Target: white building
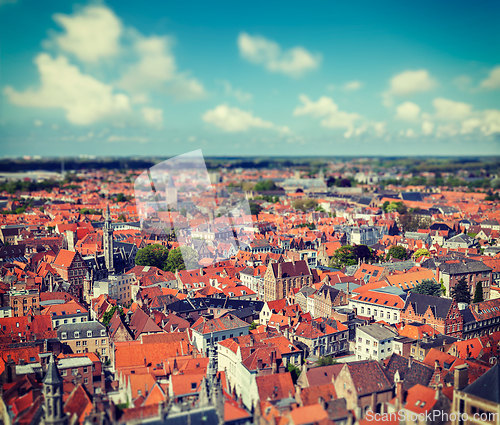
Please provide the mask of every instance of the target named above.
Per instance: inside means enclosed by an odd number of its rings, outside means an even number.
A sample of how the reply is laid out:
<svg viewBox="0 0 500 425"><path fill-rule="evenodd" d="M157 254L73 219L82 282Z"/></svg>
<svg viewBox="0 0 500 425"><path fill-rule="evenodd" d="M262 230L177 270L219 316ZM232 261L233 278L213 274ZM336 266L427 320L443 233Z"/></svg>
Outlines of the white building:
<svg viewBox="0 0 500 425"><path fill-rule="evenodd" d="M135 274L122 274L120 275L111 275L107 278L94 282L93 287L93 298L96 298L103 294L108 294L110 298L116 299L119 303L126 303L135 298L131 292L131 288L136 283Z"/></svg>
<svg viewBox="0 0 500 425"><path fill-rule="evenodd" d="M390 324L396 324L400 322L400 314L405 305L405 301L398 295L383 292L373 291L365 291L362 294L355 296L349 300L349 306L356 311L357 316L372 317L377 321L382 320Z"/></svg>
<svg viewBox="0 0 500 425"><path fill-rule="evenodd" d="M355 352L356 356L356 360L380 360L384 359L392 354L392 341L398 334L387 327L377 323L356 328L356 347Z"/></svg>

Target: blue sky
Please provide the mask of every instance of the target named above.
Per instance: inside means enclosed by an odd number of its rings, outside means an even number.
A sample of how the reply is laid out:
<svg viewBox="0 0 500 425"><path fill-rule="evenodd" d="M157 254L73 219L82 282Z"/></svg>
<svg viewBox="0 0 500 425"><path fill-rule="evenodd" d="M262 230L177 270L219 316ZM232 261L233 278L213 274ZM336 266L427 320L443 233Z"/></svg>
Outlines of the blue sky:
<svg viewBox="0 0 500 425"><path fill-rule="evenodd" d="M500 11L499 2L343 2L321 1L297 2L233 2L97 1L73 3L66 1L0 0L0 67L0 144L2 156L117 155L148 155L170 156L201 148L205 155L481 155L500 154L500 35L497 22Z"/></svg>

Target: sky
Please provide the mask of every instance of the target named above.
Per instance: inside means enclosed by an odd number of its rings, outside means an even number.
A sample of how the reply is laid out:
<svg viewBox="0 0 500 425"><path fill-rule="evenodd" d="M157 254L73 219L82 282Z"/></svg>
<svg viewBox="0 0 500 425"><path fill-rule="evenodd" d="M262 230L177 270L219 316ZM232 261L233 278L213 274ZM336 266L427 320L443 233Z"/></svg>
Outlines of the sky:
<svg viewBox="0 0 500 425"><path fill-rule="evenodd" d="M500 3L496 1L412 2L390 1L341 2L337 1L195 1L187 2L152 0L134 1L0 0L0 156L172 156L200 149L207 156L365 156L500 155Z"/></svg>

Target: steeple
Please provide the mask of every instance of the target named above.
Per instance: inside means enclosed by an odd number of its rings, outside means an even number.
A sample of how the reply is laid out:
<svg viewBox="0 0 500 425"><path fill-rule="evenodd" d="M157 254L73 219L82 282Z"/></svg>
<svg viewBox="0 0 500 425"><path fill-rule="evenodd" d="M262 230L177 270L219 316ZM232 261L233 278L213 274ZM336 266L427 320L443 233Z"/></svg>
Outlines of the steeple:
<svg viewBox="0 0 500 425"><path fill-rule="evenodd" d="M45 376L42 382L43 384L44 406L44 415L43 424L48 425L63 425L67 424L67 417L63 410L63 382L56 365L53 354L51 355Z"/></svg>
<svg viewBox="0 0 500 425"><path fill-rule="evenodd" d="M105 217L105 221L103 231L103 239L104 251L106 266L110 275L115 274L114 265L114 260L113 255L114 251L113 242L113 230L110 215L109 203L106 208Z"/></svg>

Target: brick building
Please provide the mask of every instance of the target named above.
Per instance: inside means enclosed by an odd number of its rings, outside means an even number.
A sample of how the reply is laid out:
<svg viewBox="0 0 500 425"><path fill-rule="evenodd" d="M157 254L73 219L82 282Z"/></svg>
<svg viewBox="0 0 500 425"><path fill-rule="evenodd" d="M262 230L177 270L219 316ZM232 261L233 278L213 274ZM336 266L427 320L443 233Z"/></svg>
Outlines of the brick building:
<svg viewBox="0 0 500 425"><path fill-rule="evenodd" d="M408 324L414 322L426 324L430 325L437 331L443 334L457 337L461 337L463 329L463 317L458 307L457 302L453 299L445 298L413 293L411 293L406 300L405 306L401 313L401 322Z"/></svg>
<svg viewBox="0 0 500 425"><path fill-rule="evenodd" d="M312 275L307 263L304 259L300 261L290 262L269 263L268 267L264 276L264 301L271 301L279 299L286 298L292 288L301 288L307 285L311 285L313 281Z"/></svg>
<svg viewBox="0 0 500 425"><path fill-rule="evenodd" d="M83 299L83 285L87 272L87 267L85 262L79 253L77 252L61 249L52 264L52 266L65 282L69 284L68 292L74 295L79 299Z"/></svg>
<svg viewBox="0 0 500 425"><path fill-rule="evenodd" d="M26 316L30 314L37 315L40 313L40 295L38 289L26 289L18 290L14 289L9 292L9 305L11 309L13 317L19 317Z"/></svg>
<svg viewBox="0 0 500 425"><path fill-rule="evenodd" d="M324 284L318 291L314 293L314 317L321 317L328 318L332 317L332 312L334 307L336 307L347 304L347 297L345 293L341 290L339 290L330 285Z"/></svg>

